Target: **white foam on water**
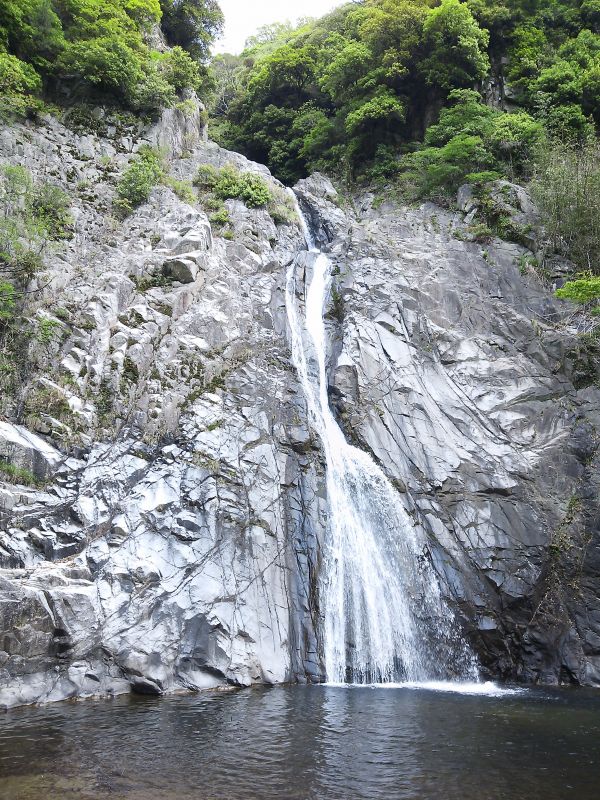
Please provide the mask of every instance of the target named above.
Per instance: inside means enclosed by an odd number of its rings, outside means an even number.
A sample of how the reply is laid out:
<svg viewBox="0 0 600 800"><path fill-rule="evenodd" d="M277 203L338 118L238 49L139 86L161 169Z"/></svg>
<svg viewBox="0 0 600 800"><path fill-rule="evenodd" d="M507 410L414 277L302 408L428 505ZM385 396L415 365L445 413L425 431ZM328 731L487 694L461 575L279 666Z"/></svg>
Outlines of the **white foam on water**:
<svg viewBox="0 0 600 800"><path fill-rule="evenodd" d="M526 692L527 688L508 688L502 687L490 681L485 682L437 681L409 681L405 682L394 682L363 684L354 684L329 682L321 685L334 688L340 688L355 689L360 688L367 689L423 690L427 691L496 697L522 694Z"/></svg>

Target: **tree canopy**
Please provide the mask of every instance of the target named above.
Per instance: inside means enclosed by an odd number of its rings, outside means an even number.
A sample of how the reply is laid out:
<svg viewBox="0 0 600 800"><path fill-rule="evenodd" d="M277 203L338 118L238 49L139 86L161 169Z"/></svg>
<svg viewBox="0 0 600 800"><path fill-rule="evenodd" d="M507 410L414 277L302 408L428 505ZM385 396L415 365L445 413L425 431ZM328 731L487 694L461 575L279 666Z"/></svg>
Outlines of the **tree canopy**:
<svg viewBox="0 0 600 800"><path fill-rule="evenodd" d="M84 91L102 93L115 102L135 109L146 110L172 104L182 88L199 89L207 72L204 66L210 44L222 26L222 15L215 0L3 0L0 4L0 92L5 100L25 105L43 90L71 90L82 86ZM159 52L151 46L151 29L160 23L168 42L175 46L167 52Z"/></svg>
<svg viewBox="0 0 600 800"><path fill-rule="evenodd" d="M318 21L305 21L297 27L273 26L254 36L242 57L221 60L215 73L219 99L216 129L221 142L267 164L284 181L291 182L317 168L349 177L382 176L428 161L426 155L414 156L421 149L447 148L434 159L456 158L465 165L474 157L473 167L513 175L528 173L533 148L544 134L582 142L600 121L600 0L396 0L367 0L342 6ZM440 126L452 129L453 136L440 136Z"/></svg>

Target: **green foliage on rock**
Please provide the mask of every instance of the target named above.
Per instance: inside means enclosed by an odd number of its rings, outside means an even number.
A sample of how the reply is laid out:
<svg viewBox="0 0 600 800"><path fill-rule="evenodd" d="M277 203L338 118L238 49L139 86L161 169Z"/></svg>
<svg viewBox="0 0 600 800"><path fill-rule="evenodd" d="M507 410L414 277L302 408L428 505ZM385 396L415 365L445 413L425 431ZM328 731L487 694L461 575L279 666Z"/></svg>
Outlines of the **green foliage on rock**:
<svg viewBox="0 0 600 800"><path fill-rule="evenodd" d="M203 206L213 212L210 221L221 227L229 222L229 215L222 202L228 199L240 199L249 208L265 208L276 223L288 224L295 220L295 211L293 203L284 190L275 183L269 183L265 177L253 172L241 172L232 163L218 169L209 164L203 164L199 168L194 181L200 192Z"/></svg>
<svg viewBox="0 0 600 800"><path fill-rule="evenodd" d="M579 304L587 304L600 300L600 277L596 277L582 278L566 282L561 288L556 291L556 296L562 299L570 300Z"/></svg>
<svg viewBox="0 0 600 800"><path fill-rule="evenodd" d="M510 178L528 176L537 149L544 140L544 130L541 123L525 112L503 113L484 104L476 90L452 90L447 100L448 105L442 109L437 123L429 127L425 134L423 147L399 159L397 170L402 185L409 196L439 198L444 195L455 193L462 183L479 183L509 174Z"/></svg>
<svg viewBox="0 0 600 800"><path fill-rule="evenodd" d="M173 104L182 88L200 89L206 81L206 61L210 44L222 25L222 17L215 0L67 0L4 0L0 5L0 95L3 107L8 107L10 102L17 111L36 107L32 99L43 90L50 93L60 85L62 91L70 86L80 97L82 89L89 95L136 109L151 110ZM160 23L167 32L174 27L182 34L172 42L176 47L164 54L154 50L150 44L152 27Z"/></svg>
<svg viewBox="0 0 600 800"><path fill-rule="evenodd" d="M600 275L600 146L596 138L590 138L582 148L571 143L563 144L555 141L552 146L543 150L539 158L538 171L532 185L533 195L543 213L547 236L552 247L572 260L579 269Z"/></svg>
<svg viewBox="0 0 600 800"><path fill-rule="evenodd" d="M5 165L0 168L0 373L4 392L0 396L0 403L15 396L27 362L29 348L32 342L48 344L49 321L41 324L26 317L25 300L40 288L39 277L44 268L44 254L51 243L71 236L73 231L69 196L60 186L44 181L34 181L28 171L21 166Z"/></svg>
<svg viewBox="0 0 600 800"><path fill-rule="evenodd" d="M193 204L196 202L197 198L191 183L188 181L177 179L167 175L163 180L164 185L168 186L176 195L181 200L189 204Z"/></svg>
<svg viewBox="0 0 600 800"><path fill-rule="evenodd" d="M489 33L484 29L480 28L467 5L459 0L442 0L441 4L430 11L425 20L423 28L423 45L426 56L419 64L419 68L428 85L447 90L471 86L475 81L485 79L490 66L487 51L489 40Z"/></svg>
<svg viewBox="0 0 600 800"><path fill-rule="evenodd" d="M46 181L34 182L26 169L20 166L6 165L0 169L0 206L2 210L0 214L0 274L28 278L41 267L41 254L47 241L68 238L72 235L73 221L70 212L70 199L67 193L59 186Z"/></svg>
<svg viewBox="0 0 600 800"><path fill-rule="evenodd" d="M152 189L160 183L164 174L164 168L159 152L147 146L140 148L137 156L133 159L125 170L117 185L117 195L119 199L119 207L122 213L128 213L136 207L147 201Z"/></svg>
<svg viewBox="0 0 600 800"><path fill-rule="evenodd" d="M15 310L17 303L15 286L8 281L2 280L0 283L0 321L10 320Z"/></svg>
<svg viewBox="0 0 600 800"><path fill-rule="evenodd" d="M224 19L217 0L160 0L160 6L162 13L161 27L166 37L168 43L172 46L179 46L189 52L193 58L199 61L204 61L208 58L211 44L222 30Z"/></svg>
<svg viewBox="0 0 600 800"><path fill-rule="evenodd" d="M220 169L217 180L213 188L214 195L222 199L240 199L250 208L256 208L267 205L271 197L270 189L265 179L254 173L242 173L230 165Z"/></svg>
<svg viewBox="0 0 600 800"><path fill-rule="evenodd" d="M39 486L41 482L31 471L26 468L20 467L4 460L0 460L0 479L13 484L18 484L32 487Z"/></svg>

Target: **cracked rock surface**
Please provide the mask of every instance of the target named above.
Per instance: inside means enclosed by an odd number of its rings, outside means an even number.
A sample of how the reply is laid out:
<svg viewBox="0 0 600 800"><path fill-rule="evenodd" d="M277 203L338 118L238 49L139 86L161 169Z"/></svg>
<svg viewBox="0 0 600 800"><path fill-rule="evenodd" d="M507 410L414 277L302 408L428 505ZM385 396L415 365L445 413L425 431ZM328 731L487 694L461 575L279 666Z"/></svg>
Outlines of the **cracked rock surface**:
<svg viewBox="0 0 600 800"><path fill-rule="evenodd" d="M28 413L11 408L0 425L0 456L34 473L44 486L31 488L3 483L0 492L0 705L10 705L130 691L149 693L319 677L306 577L323 508L319 492L321 466L305 424L302 400L288 357L283 286L286 267L303 243L298 224L276 225L264 209L248 210L240 201L227 201L234 239L220 237L198 204L189 205L164 186L154 189L149 201L120 223L109 214L116 176L143 141L186 142L185 159L175 148L170 165L172 175L191 178L200 164L234 164L239 169L259 172L274 184L265 168L207 142L200 126L191 142L188 119L168 111L158 127L130 140L75 135L51 119L43 127L14 127L1 132L3 162L25 164L34 176L49 177L69 189L75 177L86 182L85 197L76 197L73 212L76 222L74 238L50 253L38 312L54 315L61 334L36 360L26 387Z"/></svg>
<svg viewBox="0 0 600 800"><path fill-rule="evenodd" d="M550 288L522 266L531 253L520 246L497 239L485 247L468 241L462 216L427 203L419 209L401 209L388 203L374 210L368 197L352 222L341 220L338 204L331 201L331 187L325 179L315 176L303 182L301 198L320 219L315 228L331 231L335 298L330 311L330 394L347 436L372 454L393 481L413 519L427 531L436 568L483 664L494 676L531 682L600 684L600 536L598 511L600 399L597 362L570 322L571 308L553 298Z"/></svg>
<svg viewBox="0 0 600 800"><path fill-rule="evenodd" d="M187 203L163 185L123 222L111 215L116 180L141 143L158 143L169 150L170 174L188 180L202 163L254 171L276 185L266 169L207 141L200 117L171 110L153 129L77 134L55 121L0 130L0 158L71 190L75 236L51 250L29 313L53 318L59 333L49 344L31 344L31 367L19 398L4 398L0 423L0 459L36 475L37 486L0 482L0 706L129 692L149 693L323 678L318 643L318 545L327 520L321 447L307 424L305 402L291 364L285 314L285 273L304 244L298 223L276 224L267 212L227 199L232 238L223 236L199 203ZM597 436L600 414L595 369L565 310L532 272L523 269L525 249L497 239L485 248L463 240L464 217L429 204L408 210L358 197L352 211L344 207L330 183L317 175L297 185L299 200L321 245L328 247L334 263L334 290L328 310L330 401L349 439L371 452L394 483L415 524L424 526L442 585L488 674L509 679L600 685L600 555ZM300 296L311 258L299 258L296 267Z"/></svg>

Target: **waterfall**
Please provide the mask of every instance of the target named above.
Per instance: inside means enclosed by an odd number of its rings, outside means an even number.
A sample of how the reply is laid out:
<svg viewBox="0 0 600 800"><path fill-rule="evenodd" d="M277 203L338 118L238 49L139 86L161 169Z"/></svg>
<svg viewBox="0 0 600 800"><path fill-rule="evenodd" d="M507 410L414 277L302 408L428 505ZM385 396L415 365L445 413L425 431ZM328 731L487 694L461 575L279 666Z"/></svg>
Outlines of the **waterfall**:
<svg viewBox="0 0 600 800"><path fill-rule="evenodd" d="M305 264L312 261L312 277L305 296L304 316L301 320L296 291L296 271L300 257L289 268L286 285L286 305L291 338L292 356L306 399L310 423L321 439L325 458L328 517L319 582L319 603L322 622L321 636L327 681L335 683L372 683L419 682L452 678L478 680L477 664L441 593L437 576L431 565L425 533L405 509L397 492L372 457L347 442L329 406L326 366L327 345L324 312L331 283L331 260L315 246L304 218L298 208L310 253L301 257Z"/></svg>

